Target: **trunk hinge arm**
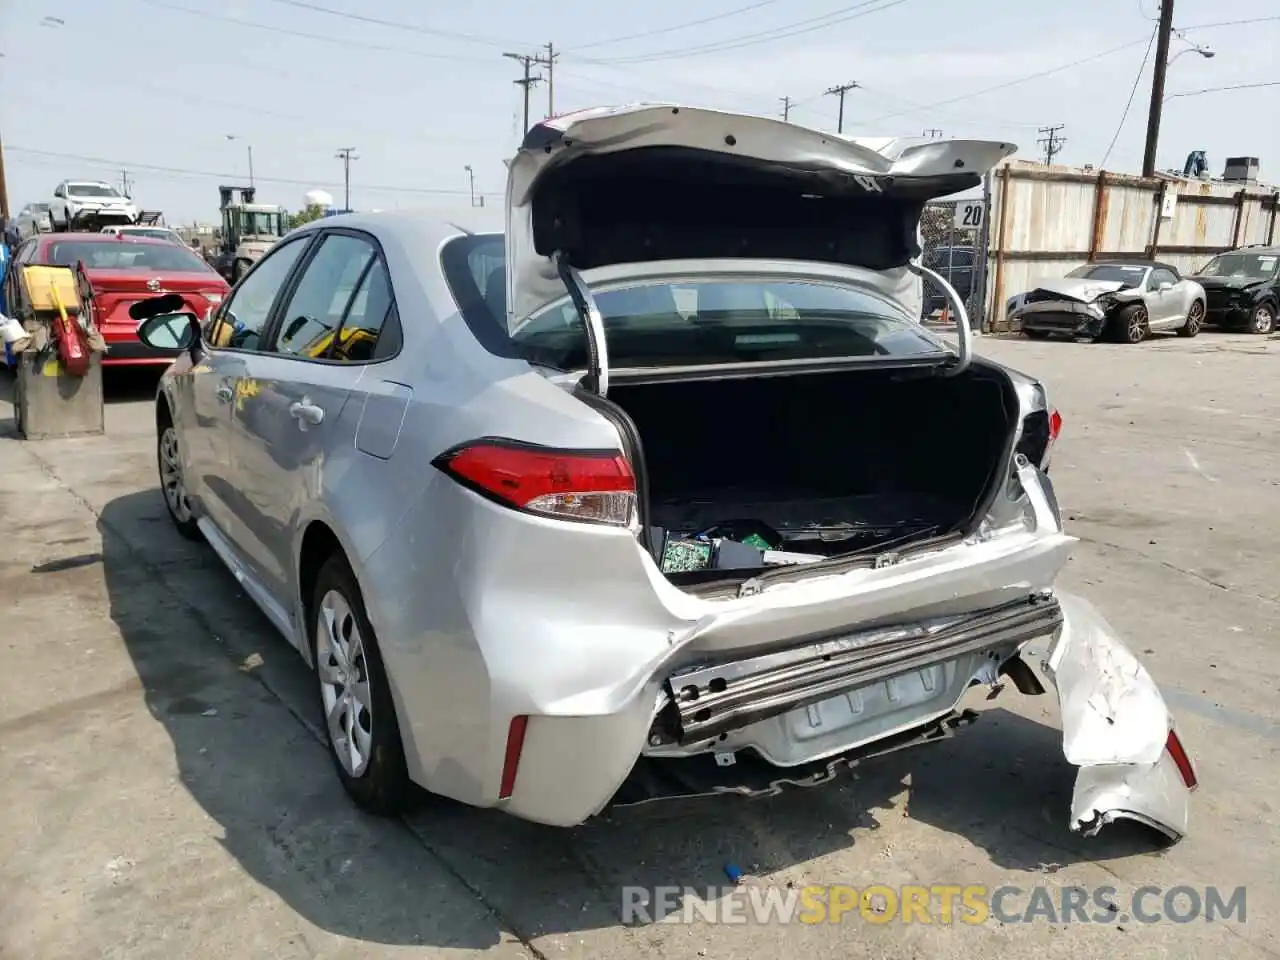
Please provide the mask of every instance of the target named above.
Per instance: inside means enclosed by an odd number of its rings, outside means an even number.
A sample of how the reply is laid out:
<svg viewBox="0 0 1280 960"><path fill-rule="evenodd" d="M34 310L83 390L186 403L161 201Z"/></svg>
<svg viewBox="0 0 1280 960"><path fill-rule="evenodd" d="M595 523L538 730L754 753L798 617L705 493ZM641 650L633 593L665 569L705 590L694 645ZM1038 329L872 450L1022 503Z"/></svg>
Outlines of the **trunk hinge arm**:
<svg viewBox="0 0 1280 960"><path fill-rule="evenodd" d="M583 386L602 397L607 395L609 370L608 355L603 318L595 299L577 269L570 264L568 254L560 249L553 256L558 273L567 290L585 330L587 350L587 373L583 380Z"/></svg>
<svg viewBox="0 0 1280 960"><path fill-rule="evenodd" d="M941 290L948 301L953 312L957 324L958 348L957 362L946 369L945 375L952 376L960 373L968 367L972 357L972 334L966 309L957 291L938 273L926 267L914 258L908 265L910 270L925 279L930 280Z"/></svg>

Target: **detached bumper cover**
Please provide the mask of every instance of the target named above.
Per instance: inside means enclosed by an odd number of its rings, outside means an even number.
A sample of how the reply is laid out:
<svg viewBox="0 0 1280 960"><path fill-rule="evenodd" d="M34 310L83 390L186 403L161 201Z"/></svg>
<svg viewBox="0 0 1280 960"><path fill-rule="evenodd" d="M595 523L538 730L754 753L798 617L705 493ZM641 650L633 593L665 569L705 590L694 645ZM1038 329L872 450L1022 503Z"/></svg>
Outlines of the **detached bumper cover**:
<svg viewBox="0 0 1280 960"><path fill-rule="evenodd" d="M1169 749L1174 722L1153 680L1093 605L1078 597L1061 595L1064 620L1043 667L1058 689L1062 720L1064 753L1068 762L1080 768L1072 800L1071 828L1090 836L1115 819L1131 819L1156 828L1175 841L1187 833L1190 793L1197 781L1190 759L1182 756L1183 770Z"/></svg>

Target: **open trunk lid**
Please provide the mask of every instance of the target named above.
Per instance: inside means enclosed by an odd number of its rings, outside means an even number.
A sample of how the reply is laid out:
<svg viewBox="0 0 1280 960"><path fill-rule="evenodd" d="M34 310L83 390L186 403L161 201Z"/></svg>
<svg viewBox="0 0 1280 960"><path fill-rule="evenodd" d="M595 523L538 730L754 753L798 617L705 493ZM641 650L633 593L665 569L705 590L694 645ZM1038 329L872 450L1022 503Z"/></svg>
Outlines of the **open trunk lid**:
<svg viewBox="0 0 1280 960"><path fill-rule="evenodd" d="M590 301L589 284L605 270L611 282L621 279L619 267L660 262L737 260L783 261L903 274L919 254L919 217L926 201L979 185L983 174L1016 149L1011 143L979 141L883 142L883 153L861 142L770 119L664 104L591 109L543 121L531 128L509 168L507 195L507 324L513 330L534 313L564 299L567 284L587 325L597 367L606 351L599 313Z"/></svg>

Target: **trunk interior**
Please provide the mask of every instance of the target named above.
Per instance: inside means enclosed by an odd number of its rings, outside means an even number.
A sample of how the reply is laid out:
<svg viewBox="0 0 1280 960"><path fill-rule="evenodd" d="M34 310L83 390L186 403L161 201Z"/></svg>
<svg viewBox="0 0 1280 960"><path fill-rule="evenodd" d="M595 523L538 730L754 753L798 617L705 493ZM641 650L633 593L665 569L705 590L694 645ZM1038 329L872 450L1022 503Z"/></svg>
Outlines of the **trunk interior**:
<svg viewBox="0 0 1280 960"><path fill-rule="evenodd" d="M1001 371L975 362L964 373L950 378L914 371L864 370L763 377L640 384L614 381L608 399L630 416L642 442L648 490L649 544L665 573L675 583L696 583L723 577L727 571L807 562L859 552L895 548L970 528L1000 472L1016 427L1018 404L1010 382Z"/></svg>

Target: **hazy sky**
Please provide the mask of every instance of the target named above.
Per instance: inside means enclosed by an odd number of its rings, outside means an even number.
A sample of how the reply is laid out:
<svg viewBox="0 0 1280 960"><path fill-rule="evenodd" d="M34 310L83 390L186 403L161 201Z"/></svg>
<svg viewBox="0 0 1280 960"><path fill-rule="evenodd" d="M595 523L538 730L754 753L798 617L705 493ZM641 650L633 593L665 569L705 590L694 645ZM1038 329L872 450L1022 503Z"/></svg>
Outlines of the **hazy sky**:
<svg viewBox="0 0 1280 960"><path fill-rule="evenodd" d="M0 0L0 113L11 205L47 199L61 178L120 179L124 167L140 206L163 210L170 222L215 219L218 184L245 181L250 143L260 200L298 209L308 188L327 189L342 203L340 147L353 146L352 204L356 209L467 206L469 163L478 189L499 202L508 158L520 134L520 67L502 53L536 53L549 40L564 52L555 69L555 112L608 103L663 99L776 116L783 96L793 97L792 121L834 131L837 103L822 90L852 80L862 85L845 99L846 133L917 136L930 127L954 136L1012 140L1023 157L1035 157L1039 126L1065 124L1061 164L1099 164L1113 139L1153 31L1157 0L1075 0L1070 4L999 0L704 0L610 4L592 0L492 0L484 4L359 0ZM1190 52L1170 64L1169 94L1240 84L1280 82L1280 9L1273 0L1177 0L1175 22L1191 40L1216 51L1212 60ZM1229 155L1258 156L1264 180L1280 181L1280 85L1170 98L1166 106L1158 165L1181 168L1189 150L1206 149L1215 176ZM1106 167L1134 173L1140 167L1150 85L1149 61ZM547 84L532 88L531 116L547 113Z"/></svg>

